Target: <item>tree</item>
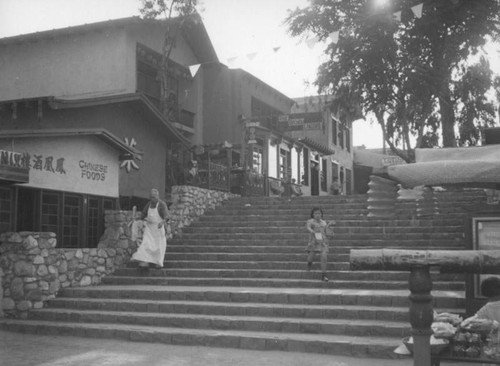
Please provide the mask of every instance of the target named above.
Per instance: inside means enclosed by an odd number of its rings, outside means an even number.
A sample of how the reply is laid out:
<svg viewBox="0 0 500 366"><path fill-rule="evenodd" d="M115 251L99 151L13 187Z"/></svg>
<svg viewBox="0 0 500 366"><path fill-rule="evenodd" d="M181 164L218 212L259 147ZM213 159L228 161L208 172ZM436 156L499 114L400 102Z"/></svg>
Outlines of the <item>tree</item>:
<svg viewBox="0 0 500 366"><path fill-rule="evenodd" d="M159 72L161 109L167 119L172 120L177 117L177 96L171 92L169 84L169 61L172 50L175 46L181 30L184 27L190 26L188 20L198 21L196 7L198 4L198 0L141 0L142 5L139 10L142 16L146 19L161 19L165 20L165 30L162 47L162 58Z"/></svg>
<svg viewBox="0 0 500 366"><path fill-rule="evenodd" d="M499 81L494 79L488 64L482 61L475 65L471 64L471 57L480 54L488 36L497 37L500 32L500 4L495 0L396 0L378 8L374 0L310 0L310 6L290 12L286 20L291 34L295 36L313 33L321 39L327 39L332 32L339 32L338 43L330 42L325 52L329 59L319 67L316 83L320 93L329 93L342 96L341 90L347 87L351 90L351 98L347 103L360 105L365 116L374 115L382 128L385 140L392 149L407 161L411 160L411 154L404 154L395 147L404 145L409 149L413 139L416 147L435 146L441 128L443 145L447 147L477 142L477 126L492 125L494 118L492 103L486 99L486 93ZM416 18L410 8L423 2L422 18ZM393 14L401 10L401 21L395 19ZM460 134L457 142L454 131L457 126Z"/></svg>

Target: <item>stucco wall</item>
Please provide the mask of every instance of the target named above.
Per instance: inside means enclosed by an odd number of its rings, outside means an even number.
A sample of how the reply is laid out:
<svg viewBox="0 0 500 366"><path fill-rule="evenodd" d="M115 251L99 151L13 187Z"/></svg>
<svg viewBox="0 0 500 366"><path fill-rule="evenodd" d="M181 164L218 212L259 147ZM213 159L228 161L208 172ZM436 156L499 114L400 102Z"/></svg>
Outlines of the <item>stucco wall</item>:
<svg viewBox="0 0 500 366"><path fill-rule="evenodd" d="M74 137L20 138L4 140L0 138L0 149L8 149L12 147L17 152L29 154L30 160L29 183L21 184L24 186L37 188L89 194L113 197L118 197L119 160L117 151L103 141L94 136Z"/></svg>
<svg viewBox="0 0 500 366"><path fill-rule="evenodd" d="M165 186L165 175L166 147L168 143L168 136L158 120L151 115L139 101L132 103L120 103L91 107L54 110L44 106L42 121L38 121L36 117L36 107L27 107L23 104L19 105L17 119L13 120L7 111L0 111L0 121L3 129L32 129L36 130L53 129L104 128L122 140L134 138L137 149L143 152L141 161L137 160L136 164L139 169L132 167L129 172L123 167L119 169L120 188L119 193L123 196L134 196L148 198L151 187L155 187L163 193Z"/></svg>
<svg viewBox="0 0 500 366"><path fill-rule="evenodd" d="M84 34L77 34L17 44L0 45L0 100L12 100L48 96L69 96L93 93L103 93L130 92L134 91L135 85L127 84L127 80L122 76L126 74L125 37L117 28L105 31L97 31Z"/></svg>

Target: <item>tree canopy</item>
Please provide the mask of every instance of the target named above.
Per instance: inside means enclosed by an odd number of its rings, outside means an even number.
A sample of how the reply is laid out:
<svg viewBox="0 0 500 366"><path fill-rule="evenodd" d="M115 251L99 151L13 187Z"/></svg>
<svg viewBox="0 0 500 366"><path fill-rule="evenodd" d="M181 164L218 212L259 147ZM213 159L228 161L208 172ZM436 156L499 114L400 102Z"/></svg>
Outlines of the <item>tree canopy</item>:
<svg viewBox="0 0 500 366"><path fill-rule="evenodd" d="M478 128L494 124L495 108L488 96L495 87L498 101L500 81L492 72L483 50L488 40L498 40L500 29L500 3L496 0L388 0L384 5L374 0L311 0L308 7L292 11L285 21L292 36L316 36L320 39L329 40L332 33L338 32L338 41L330 40L325 52L329 59L319 67L316 83L319 93L330 93L337 97L332 107L336 112L360 110L363 116L375 116L383 131L385 140L394 151L407 160L411 160L411 147L436 147L442 136L442 146L475 145L479 139ZM412 8L422 3L422 14L418 18ZM410 151L410 155L400 152L401 145ZM352 113L351 118L359 118L359 113Z"/></svg>

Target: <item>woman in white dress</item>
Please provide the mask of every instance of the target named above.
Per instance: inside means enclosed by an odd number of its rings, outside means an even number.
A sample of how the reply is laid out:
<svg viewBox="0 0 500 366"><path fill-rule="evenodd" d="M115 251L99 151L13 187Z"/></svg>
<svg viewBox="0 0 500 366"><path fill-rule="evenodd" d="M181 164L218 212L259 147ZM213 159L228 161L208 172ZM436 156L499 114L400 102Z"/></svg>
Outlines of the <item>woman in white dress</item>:
<svg viewBox="0 0 500 366"><path fill-rule="evenodd" d="M167 245L165 231L165 224L168 219L168 207L166 203L159 199L159 193L157 189L152 189L150 195L150 200L143 209L142 214L142 218L145 222L142 241L136 252L132 256L131 260L139 262L139 268L142 269L148 268L151 263L157 268L162 268Z"/></svg>

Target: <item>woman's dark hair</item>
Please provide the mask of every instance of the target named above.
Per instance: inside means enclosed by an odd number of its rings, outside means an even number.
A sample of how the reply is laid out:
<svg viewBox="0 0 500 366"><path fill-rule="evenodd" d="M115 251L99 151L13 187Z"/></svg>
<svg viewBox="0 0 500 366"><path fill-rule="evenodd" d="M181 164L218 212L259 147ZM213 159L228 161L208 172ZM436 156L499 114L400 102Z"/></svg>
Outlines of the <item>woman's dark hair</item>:
<svg viewBox="0 0 500 366"><path fill-rule="evenodd" d="M489 277L482 281L481 286L481 292L484 296L489 298L497 296L500 296L500 278L496 277Z"/></svg>
<svg viewBox="0 0 500 366"><path fill-rule="evenodd" d="M314 212L318 211L321 212L321 218L323 218L323 213L322 209L321 209L317 207L316 207L312 209L311 212L310 217L313 218L314 218Z"/></svg>

